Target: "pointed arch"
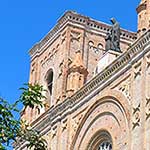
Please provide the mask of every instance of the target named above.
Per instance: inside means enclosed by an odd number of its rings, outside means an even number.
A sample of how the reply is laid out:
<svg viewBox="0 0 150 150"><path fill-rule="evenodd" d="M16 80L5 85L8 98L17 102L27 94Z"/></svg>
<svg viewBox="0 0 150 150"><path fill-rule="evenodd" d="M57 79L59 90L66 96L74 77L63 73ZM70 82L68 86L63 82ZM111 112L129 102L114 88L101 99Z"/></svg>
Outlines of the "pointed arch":
<svg viewBox="0 0 150 150"><path fill-rule="evenodd" d="M95 132L97 132L101 130L105 130L105 131L109 132L112 137L112 141L116 141L115 136L116 138L116 135L115 130L112 131L109 124L110 123L112 127L111 128L117 128L118 131L123 135L124 141L128 141L130 139L126 139L126 138L129 133L130 115L129 110L129 106L130 104L128 100L121 92L114 90L110 90L101 94L95 101L88 109L82 120L79 125L72 142L71 146L71 150L78 147L79 148L85 149L85 144L87 148L87 146L90 141L88 141L87 136L90 140L95 134ZM103 121L101 120L105 118L105 125ZM116 148L116 146L114 143L114 147ZM94 125L98 124L97 125L97 126ZM115 142L116 143L119 141Z"/></svg>

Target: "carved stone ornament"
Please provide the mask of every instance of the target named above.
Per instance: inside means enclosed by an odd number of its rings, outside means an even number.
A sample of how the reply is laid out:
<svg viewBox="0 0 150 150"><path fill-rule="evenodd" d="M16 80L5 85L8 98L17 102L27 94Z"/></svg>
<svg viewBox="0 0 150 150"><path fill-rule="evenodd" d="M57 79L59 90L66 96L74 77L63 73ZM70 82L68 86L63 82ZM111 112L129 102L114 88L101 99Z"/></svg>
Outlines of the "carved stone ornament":
<svg viewBox="0 0 150 150"><path fill-rule="evenodd" d="M146 113L146 119L147 121L150 117L150 97L146 97L146 111L145 109Z"/></svg>
<svg viewBox="0 0 150 150"><path fill-rule="evenodd" d="M52 128L51 132L52 136L53 139L56 135L57 131L57 127L53 128Z"/></svg>
<svg viewBox="0 0 150 150"><path fill-rule="evenodd" d="M42 68L44 69L51 65L52 65L52 60L55 58L56 54L57 51L56 51L50 55L42 64Z"/></svg>
<svg viewBox="0 0 150 150"><path fill-rule="evenodd" d="M66 59L68 60L62 60L62 61L59 65L59 73L58 78L62 76L63 74L64 72L65 74L65 68L66 70L67 66L71 64L72 62L71 58Z"/></svg>
<svg viewBox="0 0 150 150"><path fill-rule="evenodd" d="M150 66L150 55L149 55L147 56L146 56L147 68Z"/></svg>
<svg viewBox="0 0 150 150"><path fill-rule="evenodd" d="M132 122L133 126L133 130L134 129L138 126L140 126L140 104L135 108L133 108L133 124Z"/></svg>
<svg viewBox="0 0 150 150"><path fill-rule="evenodd" d="M64 60L60 63L59 68L59 76L58 77L62 76L64 67Z"/></svg>
<svg viewBox="0 0 150 150"><path fill-rule="evenodd" d="M130 102L131 98L131 74L130 74L124 78L118 83L113 86L112 89L114 89L124 94L124 97L125 95Z"/></svg>
<svg viewBox="0 0 150 150"><path fill-rule="evenodd" d="M73 137L75 132L76 132L80 122L83 116L83 114L81 114L74 119L72 127L73 127L73 132L74 130L72 137Z"/></svg>
<svg viewBox="0 0 150 150"><path fill-rule="evenodd" d="M79 41L81 34L79 32L71 31L71 39L75 39Z"/></svg>
<svg viewBox="0 0 150 150"><path fill-rule="evenodd" d="M80 33L79 32L71 31L70 37L71 35L71 39L70 43L71 41L70 46L70 51L74 53L75 52L80 49L80 40L79 42L80 38Z"/></svg>
<svg viewBox="0 0 150 150"><path fill-rule="evenodd" d="M137 64L134 68L134 78L138 77L137 76L137 75L141 75L142 67L141 66L141 62L137 63Z"/></svg>
<svg viewBox="0 0 150 150"><path fill-rule="evenodd" d="M61 44L63 44L66 39L66 30L63 34L62 32L61 39Z"/></svg>
<svg viewBox="0 0 150 150"><path fill-rule="evenodd" d="M126 82L123 82L119 88L118 87L119 91L121 91L130 101L131 99L130 89L131 87L131 81L130 80Z"/></svg>
<svg viewBox="0 0 150 150"><path fill-rule="evenodd" d="M66 120L62 122L62 130L63 132L66 128L67 130L67 120Z"/></svg>

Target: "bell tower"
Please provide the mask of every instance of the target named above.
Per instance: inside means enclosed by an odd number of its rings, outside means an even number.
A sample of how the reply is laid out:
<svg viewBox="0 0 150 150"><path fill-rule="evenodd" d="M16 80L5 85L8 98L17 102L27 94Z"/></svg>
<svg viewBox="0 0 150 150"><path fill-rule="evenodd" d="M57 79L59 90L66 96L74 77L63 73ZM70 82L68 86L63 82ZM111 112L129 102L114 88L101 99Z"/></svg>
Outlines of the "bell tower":
<svg viewBox="0 0 150 150"><path fill-rule="evenodd" d="M150 28L150 0L141 0L140 4L139 5L136 10L138 15L138 35L140 35L148 29Z"/></svg>

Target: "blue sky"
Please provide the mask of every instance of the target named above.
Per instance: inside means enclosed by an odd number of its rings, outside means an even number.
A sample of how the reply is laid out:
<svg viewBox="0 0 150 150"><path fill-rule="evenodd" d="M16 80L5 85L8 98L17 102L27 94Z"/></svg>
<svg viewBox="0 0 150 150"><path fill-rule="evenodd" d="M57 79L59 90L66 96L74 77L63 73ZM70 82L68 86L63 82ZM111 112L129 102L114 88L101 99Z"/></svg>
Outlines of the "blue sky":
<svg viewBox="0 0 150 150"><path fill-rule="evenodd" d="M73 10L84 15L89 16L95 19L105 22L109 23L109 19L114 16L120 23L123 28L133 31L136 31L137 23L137 17L135 9L137 6L140 0L105 0L81 0L83 1L77 0L27 0L23 1L17 0L12 1L10 0L1 0L0 5L0 50L1 54L0 65L0 96L3 97L12 103L12 102L18 98L19 94L18 88L24 83L28 82L29 76L29 68L30 58L28 54L29 49L45 35L55 24L58 18L67 10Z"/></svg>
<svg viewBox="0 0 150 150"><path fill-rule="evenodd" d="M3 97L9 101L12 102L18 98L19 94L18 88L24 83L28 82L29 74L29 67L30 59L28 54L28 50L46 34L55 24L57 19L67 10L73 10L84 15L89 16L95 19L105 22L109 23L109 19L114 16L120 23L123 28L133 31L136 31L137 21L137 17L135 9L137 6L140 0L109 0L105 1L101 0L65 0L27 0L23 1L17 0L12 1L10 0L1 0L0 5L0 50L1 54L0 65L0 96Z"/></svg>
<svg viewBox="0 0 150 150"><path fill-rule="evenodd" d="M137 6L140 0L93 0L27 0L23 1L19 0L1 0L0 5L0 67L0 96L5 98L11 103L19 97L19 93L18 88L24 83L28 82L29 76L29 70L30 58L28 54L28 50L46 34L55 24L57 19L67 10L73 10L84 15L89 16L95 19L108 23L111 17L115 17L120 23L123 28L133 31L136 31L137 23L137 17L135 9Z"/></svg>

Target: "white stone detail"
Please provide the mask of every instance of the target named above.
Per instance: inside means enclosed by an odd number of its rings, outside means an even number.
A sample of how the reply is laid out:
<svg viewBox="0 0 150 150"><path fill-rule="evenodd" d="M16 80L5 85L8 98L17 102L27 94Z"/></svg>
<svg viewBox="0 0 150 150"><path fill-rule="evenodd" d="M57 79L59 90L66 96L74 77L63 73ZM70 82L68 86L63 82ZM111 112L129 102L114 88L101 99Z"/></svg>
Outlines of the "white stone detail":
<svg viewBox="0 0 150 150"><path fill-rule="evenodd" d="M95 76L98 72L99 73L103 70L117 58L118 55L119 57L120 53L115 51L110 50L106 52L100 59L95 70Z"/></svg>

